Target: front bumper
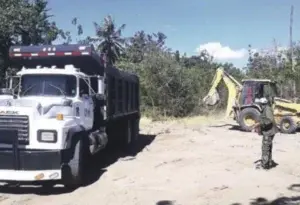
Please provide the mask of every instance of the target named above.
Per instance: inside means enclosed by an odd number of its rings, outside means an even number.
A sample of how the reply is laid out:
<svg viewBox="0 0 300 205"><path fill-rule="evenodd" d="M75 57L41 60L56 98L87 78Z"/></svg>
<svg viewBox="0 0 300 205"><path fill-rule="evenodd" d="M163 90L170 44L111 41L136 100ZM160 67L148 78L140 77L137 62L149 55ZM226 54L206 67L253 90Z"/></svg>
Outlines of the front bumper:
<svg viewBox="0 0 300 205"><path fill-rule="evenodd" d="M55 150L30 150L8 149L0 149L0 181L29 181L52 180L60 180L62 177L62 172L61 170L63 162L62 152Z"/></svg>
<svg viewBox="0 0 300 205"><path fill-rule="evenodd" d="M34 181L54 180L59 180L62 178L61 175L61 170L46 170L32 171L28 171L20 170L22 171L16 170L0 170L0 181L4 182L15 181L33 182Z"/></svg>

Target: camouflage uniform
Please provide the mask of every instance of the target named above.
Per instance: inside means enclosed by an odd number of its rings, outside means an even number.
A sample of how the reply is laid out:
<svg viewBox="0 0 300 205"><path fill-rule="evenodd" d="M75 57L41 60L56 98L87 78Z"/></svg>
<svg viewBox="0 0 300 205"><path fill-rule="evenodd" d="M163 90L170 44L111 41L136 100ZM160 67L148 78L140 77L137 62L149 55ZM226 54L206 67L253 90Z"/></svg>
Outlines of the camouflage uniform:
<svg viewBox="0 0 300 205"><path fill-rule="evenodd" d="M269 103L261 106L263 110L259 121L260 127L259 131L262 136L263 136L262 141L262 150L261 167L265 169L269 169L270 168L274 165L274 161L272 159L272 145L273 139L276 133L278 132L273 113L272 105Z"/></svg>

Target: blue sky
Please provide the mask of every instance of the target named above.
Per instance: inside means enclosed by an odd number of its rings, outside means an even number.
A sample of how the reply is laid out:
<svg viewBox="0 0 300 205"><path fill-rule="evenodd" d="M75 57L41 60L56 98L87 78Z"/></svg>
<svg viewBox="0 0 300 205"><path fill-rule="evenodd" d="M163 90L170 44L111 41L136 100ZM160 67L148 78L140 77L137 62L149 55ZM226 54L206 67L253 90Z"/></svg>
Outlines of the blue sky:
<svg viewBox="0 0 300 205"><path fill-rule="evenodd" d="M289 22L290 8L293 3L294 7L294 40L300 40L300 5L300 0L250 0L252 1L241 0L131 0L49 0L49 6L56 22L61 27L67 30L75 31L71 23L72 17L77 17L83 26L85 35L94 35L93 21L100 23L106 15L111 14L118 25L125 23L126 27L123 34L125 36L129 36L140 30L148 32L154 32L161 31L167 35L167 45L174 50L178 50L182 53L186 52L189 55L195 55L197 48L208 48L219 61L228 61L233 63L238 66L245 64L247 57L245 50L250 43L254 49L261 49L272 46L273 38L277 41L280 46L287 46L289 41Z"/></svg>

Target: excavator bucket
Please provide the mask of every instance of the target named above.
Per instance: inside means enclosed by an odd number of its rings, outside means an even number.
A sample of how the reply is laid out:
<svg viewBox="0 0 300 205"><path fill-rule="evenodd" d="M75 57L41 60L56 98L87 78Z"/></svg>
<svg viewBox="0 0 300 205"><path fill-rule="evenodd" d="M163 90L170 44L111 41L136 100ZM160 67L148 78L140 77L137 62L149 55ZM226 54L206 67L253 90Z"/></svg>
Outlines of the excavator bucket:
<svg viewBox="0 0 300 205"><path fill-rule="evenodd" d="M220 99L219 94L215 88L214 91L212 95L208 95L203 98L203 102L207 105L212 106L218 103Z"/></svg>

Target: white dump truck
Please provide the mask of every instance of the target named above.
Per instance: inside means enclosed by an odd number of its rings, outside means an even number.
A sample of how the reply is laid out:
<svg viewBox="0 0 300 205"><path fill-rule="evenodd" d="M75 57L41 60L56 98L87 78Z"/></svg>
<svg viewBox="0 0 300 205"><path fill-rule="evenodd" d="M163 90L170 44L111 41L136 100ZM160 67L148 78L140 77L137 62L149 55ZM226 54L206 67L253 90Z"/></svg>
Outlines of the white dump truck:
<svg viewBox="0 0 300 205"><path fill-rule="evenodd" d="M91 156L110 145L117 145L120 149L132 147L138 138L140 114L139 105L139 80L136 75L122 71L114 67L106 67L100 56L95 51L93 46L72 45L15 46L10 48L11 67L19 70L15 76L10 76L5 96L0 99L0 181L8 183L15 182L59 181L67 187L79 187L83 181L83 175L87 162Z"/></svg>

